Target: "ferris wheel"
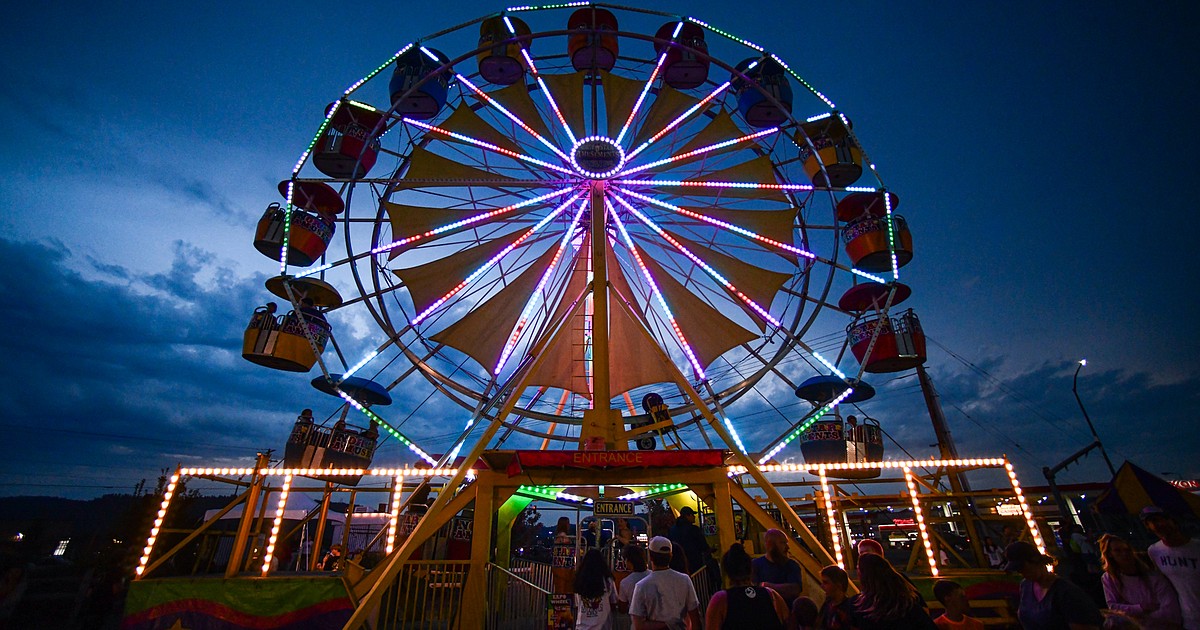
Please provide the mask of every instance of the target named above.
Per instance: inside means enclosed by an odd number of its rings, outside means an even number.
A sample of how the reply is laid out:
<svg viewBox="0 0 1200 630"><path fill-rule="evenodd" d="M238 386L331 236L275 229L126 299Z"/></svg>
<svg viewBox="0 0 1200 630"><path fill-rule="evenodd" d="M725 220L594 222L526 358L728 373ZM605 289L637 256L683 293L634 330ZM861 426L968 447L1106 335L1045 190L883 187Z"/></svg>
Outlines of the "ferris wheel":
<svg viewBox="0 0 1200 630"><path fill-rule="evenodd" d="M868 399L863 373L904 370L924 361L924 340L914 316L888 314L910 291L899 282L900 268L912 258L912 237L844 113L779 56L695 18L609 5L575 3L548 7L516 7L455 26L404 46L327 106L316 134L259 224L255 247L280 264L267 289L291 303L287 316L261 307L247 329L243 355L258 364L301 373L319 367L314 386L333 394L430 463L456 455L472 429L488 423L491 444L547 448L592 444L609 448L733 448L768 459L843 403ZM393 393L421 391L455 402L462 414L405 423L418 409L390 410ZM791 390L813 405L766 429L738 412Z"/></svg>

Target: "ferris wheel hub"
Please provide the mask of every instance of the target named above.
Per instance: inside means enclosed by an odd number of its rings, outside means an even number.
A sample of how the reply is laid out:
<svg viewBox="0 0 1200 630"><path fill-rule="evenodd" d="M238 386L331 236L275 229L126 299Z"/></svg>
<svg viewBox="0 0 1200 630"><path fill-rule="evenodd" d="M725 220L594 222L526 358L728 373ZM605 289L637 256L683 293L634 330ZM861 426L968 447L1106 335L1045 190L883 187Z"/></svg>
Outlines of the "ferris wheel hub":
<svg viewBox="0 0 1200 630"><path fill-rule="evenodd" d="M601 180L606 179L616 174L623 168L626 158L625 152L613 139L603 136L590 136L581 139L575 143L571 150L570 157L572 165L577 172L584 177L595 180Z"/></svg>

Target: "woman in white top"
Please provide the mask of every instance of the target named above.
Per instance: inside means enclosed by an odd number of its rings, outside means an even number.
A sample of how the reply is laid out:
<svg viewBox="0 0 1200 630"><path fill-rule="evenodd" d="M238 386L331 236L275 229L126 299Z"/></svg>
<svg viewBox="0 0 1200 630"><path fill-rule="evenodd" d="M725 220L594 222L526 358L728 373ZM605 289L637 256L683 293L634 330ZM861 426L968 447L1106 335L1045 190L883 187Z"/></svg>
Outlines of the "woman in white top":
<svg viewBox="0 0 1200 630"><path fill-rule="evenodd" d="M601 552L590 548L577 565L574 586L576 617L575 629L580 630L611 630L615 616L614 612L617 599L617 591L612 574Z"/></svg>
<svg viewBox="0 0 1200 630"><path fill-rule="evenodd" d="M1132 547L1123 539L1111 534L1105 534L1099 541L1104 572L1101 579L1108 608L1133 618L1141 627L1150 630L1178 629L1182 627L1181 612L1176 592L1166 578L1152 569L1134 554Z"/></svg>

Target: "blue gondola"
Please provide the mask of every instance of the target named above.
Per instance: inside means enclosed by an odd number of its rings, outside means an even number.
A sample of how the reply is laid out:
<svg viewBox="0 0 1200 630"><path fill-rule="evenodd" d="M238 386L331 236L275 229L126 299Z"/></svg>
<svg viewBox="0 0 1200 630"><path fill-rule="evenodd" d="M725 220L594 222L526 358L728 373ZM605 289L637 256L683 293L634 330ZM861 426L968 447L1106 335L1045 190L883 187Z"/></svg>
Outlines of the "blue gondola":
<svg viewBox="0 0 1200 630"><path fill-rule="evenodd" d="M731 80L733 89L738 99L739 112L750 126L760 128L777 126L788 120L792 110L793 95L791 86L786 75L786 69L773 59L748 58L737 65ZM739 73L744 74L749 80L742 77Z"/></svg>
<svg viewBox="0 0 1200 630"><path fill-rule="evenodd" d="M425 120L435 117L446 103L449 86L453 77L453 70L447 69L421 84L421 81L444 65L449 63L449 58L438 50L415 46L397 59L396 67L389 85L390 97L397 114L419 120Z"/></svg>

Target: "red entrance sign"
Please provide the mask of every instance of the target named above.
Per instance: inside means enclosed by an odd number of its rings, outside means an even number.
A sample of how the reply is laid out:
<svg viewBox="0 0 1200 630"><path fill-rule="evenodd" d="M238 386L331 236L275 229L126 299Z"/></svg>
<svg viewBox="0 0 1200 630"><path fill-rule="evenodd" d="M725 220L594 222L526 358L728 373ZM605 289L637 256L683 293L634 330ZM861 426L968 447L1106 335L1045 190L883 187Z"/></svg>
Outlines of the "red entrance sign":
<svg viewBox="0 0 1200 630"><path fill-rule="evenodd" d="M511 476L517 474L524 468L581 468L586 469L641 468L713 467L725 465L726 452L721 450L691 450L684 451L517 451L507 470Z"/></svg>

